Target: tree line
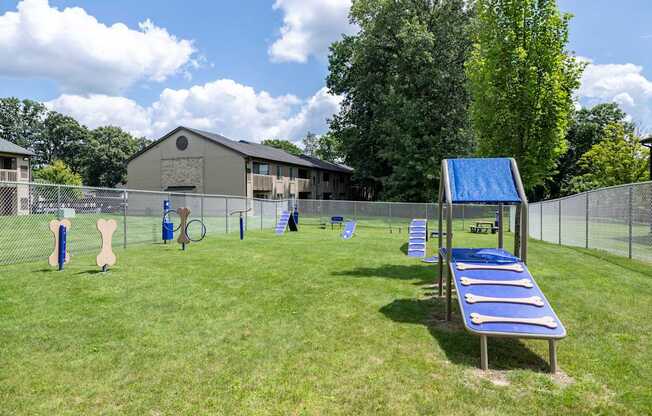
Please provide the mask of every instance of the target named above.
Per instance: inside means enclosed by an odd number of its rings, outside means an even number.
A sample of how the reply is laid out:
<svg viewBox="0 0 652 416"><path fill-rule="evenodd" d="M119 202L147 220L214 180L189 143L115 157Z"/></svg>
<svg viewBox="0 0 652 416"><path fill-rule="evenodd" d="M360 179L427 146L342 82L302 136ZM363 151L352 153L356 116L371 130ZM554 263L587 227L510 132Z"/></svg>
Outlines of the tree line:
<svg viewBox="0 0 652 416"><path fill-rule="evenodd" d="M137 138L116 126L106 126L90 129L82 125L73 118L48 109L42 103L26 99L11 98L0 98L0 137L22 147L33 150L36 155L32 160L35 180L67 184L112 187L126 181L126 162L128 158L147 144L148 140L144 138Z"/></svg>
<svg viewBox="0 0 652 416"><path fill-rule="evenodd" d="M441 159L466 156L513 157L517 160L528 195L534 200L560 196L597 187L648 179L647 162L650 153L640 145L636 129L615 103L577 110L573 95L579 85L584 65L567 50L570 15L561 13L554 0L385 0L360 0L353 2L349 19L361 29L357 34L344 37L330 46L328 84L331 92L345 97L340 111L330 122L329 138L335 142L337 157L355 169L354 178L372 199L415 201L434 200L437 194Z"/></svg>

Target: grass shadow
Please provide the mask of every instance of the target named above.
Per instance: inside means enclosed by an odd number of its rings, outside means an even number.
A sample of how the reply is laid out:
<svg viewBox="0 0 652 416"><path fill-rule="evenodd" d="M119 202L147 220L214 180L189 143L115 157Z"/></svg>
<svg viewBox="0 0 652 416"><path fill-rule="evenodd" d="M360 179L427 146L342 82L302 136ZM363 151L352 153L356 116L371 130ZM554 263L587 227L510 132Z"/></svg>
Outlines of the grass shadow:
<svg viewBox="0 0 652 416"><path fill-rule="evenodd" d="M458 308L454 308L451 322L445 320L445 297L434 297L426 299L398 299L380 309L381 313L396 322L423 325L427 327L430 333L437 341L450 361L454 363L472 367L480 367L480 346L479 337L471 334L464 329L462 321ZM541 372L549 372L549 366L547 362L524 345L518 338L489 338L488 348L490 369L498 370L529 369Z"/></svg>
<svg viewBox="0 0 652 416"><path fill-rule="evenodd" d="M405 243L400 247L400 251L404 253L406 256L408 253L408 249L409 245L408 243Z"/></svg>
<svg viewBox="0 0 652 416"><path fill-rule="evenodd" d="M410 280L421 279L415 284L418 285L436 283L438 278L438 269L436 264L419 263L412 265L385 265L373 268L369 267L359 267L351 270L335 272L331 274L338 276L344 276L360 278L388 278L402 280Z"/></svg>

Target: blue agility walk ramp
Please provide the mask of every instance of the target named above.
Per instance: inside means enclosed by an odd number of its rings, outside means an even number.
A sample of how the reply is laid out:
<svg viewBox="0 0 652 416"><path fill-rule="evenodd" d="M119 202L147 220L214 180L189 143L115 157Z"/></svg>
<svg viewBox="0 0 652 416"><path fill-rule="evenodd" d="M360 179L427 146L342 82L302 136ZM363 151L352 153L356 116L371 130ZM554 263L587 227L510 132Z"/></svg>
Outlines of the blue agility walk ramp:
<svg viewBox="0 0 652 416"><path fill-rule="evenodd" d="M354 235L356 229L356 225L357 225L356 221L347 221L341 236L345 240L351 239Z"/></svg>
<svg viewBox="0 0 652 416"><path fill-rule="evenodd" d="M290 228L290 231L298 231L298 227L295 221L295 215L289 211L283 211L280 216L276 225L275 230L275 235L281 235L285 233L286 229Z"/></svg>
<svg viewBox="0 0 652 416"><path fill-rule="evenodd" d="M488 370L487 338L493 337L535 338L549 340L550 364L551 372L556 372L556 341L566 336L566 330L527 268L527 219L528 205L516 162L508 158L447 159L442 161L439 194L439 294L442 295L443 279L447 279L446 292L447 321L452 317L452 290L454 285L465 328L470 332L481 337L481 367ZM498 248L473 249L463 248L453 248L453 208L454 204L485 204L498 206ZM517 205L517 213L513 255L504 249L503 209L505 205Z"/></svg>
<svg viewBox="0 0 652 416"><path fill-rule="evenodd" d="M407 255L411 257L417 257L422 258L426 256L427 234L427 219L412 219L412 220L408 228L408 246Z"/></svg>

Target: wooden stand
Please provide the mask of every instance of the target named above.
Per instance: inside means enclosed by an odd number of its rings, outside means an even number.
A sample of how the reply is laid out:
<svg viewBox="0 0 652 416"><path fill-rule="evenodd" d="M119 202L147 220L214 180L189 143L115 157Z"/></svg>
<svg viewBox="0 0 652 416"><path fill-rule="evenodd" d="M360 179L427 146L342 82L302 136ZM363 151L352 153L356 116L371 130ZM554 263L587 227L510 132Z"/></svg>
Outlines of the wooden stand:
<svg viewBox="0 0 652 416"><path fill-rule="evenodd" d="M111 219L110 220L98 219L96 225L96 227L101 236L101 248L100 252L96 258L96 265L102 268L102 272L106 272L109 267L115 265L116 261L116 256L112 250L112 237L117 228L117 224L115 220Z"/></svg>
<svg viewBox="0 0 652 416"><path fill-rule="evenodd" d="M185 250L185 246L191 241L188 237L186 231L188 218L191 212L189 208L177 208L177 212L180 218L180 225L179 229L181 231L177 240L178 243L182 245L182 250Z"/></svg>
<svg viewBox="0 0 652 416"><path fill-rule="evenodd" d="M71 226L71 222L67 219L61 220L52 220L49 224L49 228L53 235L54 245L52 254L48 257L48 262L50 266L54 267L58 265L59 239L59 228L61 224L67 229L65 230L70 230ZM66 246L65 263L69 262L70 258L69 253Z"/></svg>

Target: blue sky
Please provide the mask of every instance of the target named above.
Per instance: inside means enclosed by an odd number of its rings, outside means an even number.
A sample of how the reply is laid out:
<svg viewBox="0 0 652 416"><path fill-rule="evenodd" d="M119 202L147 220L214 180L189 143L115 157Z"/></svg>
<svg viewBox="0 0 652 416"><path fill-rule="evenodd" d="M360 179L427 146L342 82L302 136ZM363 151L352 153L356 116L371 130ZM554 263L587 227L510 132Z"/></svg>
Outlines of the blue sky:
<svg viewBox="0 0 652 416"><path fill-rule="evenodd" d="M136 134L155 138L180 123L219 132L233 138L255 140L273 137L300 140L309 130L319 134L326 130L326 121L338 108L341 98L330 96L324 88L327 71L326 51L329 44L344 32L352 34L355 30L346 20L350 0L190 1L115 0L107 1L63 0L0 0L0 95L41 100L52 108L71 115L90 127L106 124L116 124ZM583 107L606 101L617 101L644 130L652 130L652 55L650 51L652 43L652 2L640 0L559 0L560 9L574 13L569 49L589 62L577 99Z"/></svg>

